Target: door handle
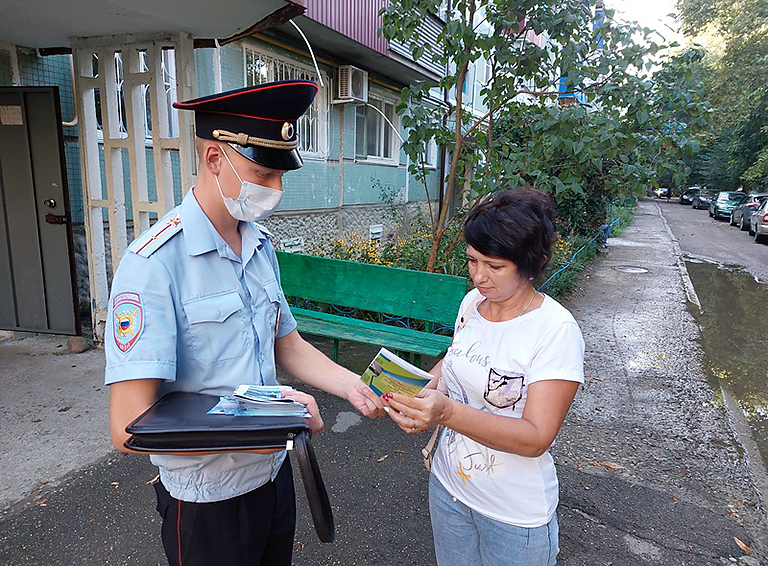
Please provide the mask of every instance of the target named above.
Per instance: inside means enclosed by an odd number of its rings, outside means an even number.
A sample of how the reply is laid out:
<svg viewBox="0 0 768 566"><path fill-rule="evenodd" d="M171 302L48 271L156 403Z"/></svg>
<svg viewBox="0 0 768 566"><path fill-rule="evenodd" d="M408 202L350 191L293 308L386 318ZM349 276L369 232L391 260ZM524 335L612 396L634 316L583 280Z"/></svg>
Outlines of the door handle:
<svg viewBox="0 0 768 566"><path fill-rule="evenodd" d="M45 215L45 222L52 224L64 224L68 222L67 216L63 215L55 215L49 213Z"/></svg>

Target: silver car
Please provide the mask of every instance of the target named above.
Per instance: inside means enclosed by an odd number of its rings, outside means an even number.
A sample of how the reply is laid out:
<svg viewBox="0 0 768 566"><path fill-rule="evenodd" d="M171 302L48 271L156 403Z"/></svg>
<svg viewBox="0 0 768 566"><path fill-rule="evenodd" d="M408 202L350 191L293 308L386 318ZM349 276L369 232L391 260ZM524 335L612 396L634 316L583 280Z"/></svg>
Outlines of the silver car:
<svg viewBox="0 0 768 566"><path fill-rule="evenodd" d="M754 236L755 242L762 243L768 243L768 199L765 199L757 210L756 209L749 219L750 223L749 234Z"/></svg>
<svg viewBox="0 0 768 566"><path fill-rule="evenodd" d="M768 196L768 193L752 193L736 207L732 210L730 218L730 224L733 226L738 226L743 231L747 231L749 228L749 218L753 213Z"/></svg>

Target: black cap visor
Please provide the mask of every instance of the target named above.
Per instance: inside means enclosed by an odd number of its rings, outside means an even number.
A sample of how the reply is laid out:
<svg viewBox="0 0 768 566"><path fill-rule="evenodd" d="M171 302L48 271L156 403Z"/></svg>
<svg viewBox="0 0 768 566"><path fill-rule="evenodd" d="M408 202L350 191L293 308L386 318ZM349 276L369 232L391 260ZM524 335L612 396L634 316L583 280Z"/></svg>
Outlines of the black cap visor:
<svg viewBox="0 0 768 566"><path fill-rule="evenodd" d="M241 146L237 144L227 144L240 154L256 164L272 169L286 171L300 169L303 165L303 161L297 149L289 150L276 149L257 146Z"/></svg>

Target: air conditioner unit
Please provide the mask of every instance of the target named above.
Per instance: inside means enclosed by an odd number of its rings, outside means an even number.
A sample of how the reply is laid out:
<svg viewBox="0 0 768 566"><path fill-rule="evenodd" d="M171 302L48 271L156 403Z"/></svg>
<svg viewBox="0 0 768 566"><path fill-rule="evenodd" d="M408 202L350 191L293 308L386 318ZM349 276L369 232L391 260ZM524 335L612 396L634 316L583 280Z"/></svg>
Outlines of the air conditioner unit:
<svg viewBox="0 0 768 566"><path fill-rule="evenodd" d="M339 66L338 91L338 99L333 103L356 102L368 102L368 72L350 65Z"/></svg>

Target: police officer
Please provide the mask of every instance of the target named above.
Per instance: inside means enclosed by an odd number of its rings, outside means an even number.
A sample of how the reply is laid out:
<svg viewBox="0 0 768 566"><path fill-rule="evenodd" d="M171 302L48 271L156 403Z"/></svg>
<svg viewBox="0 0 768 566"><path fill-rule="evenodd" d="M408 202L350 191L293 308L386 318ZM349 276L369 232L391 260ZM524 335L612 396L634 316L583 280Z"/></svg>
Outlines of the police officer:
<svg viewBox="0 0 768 566"><path fill-rule="evenodd" d="M255 222L271 215L281 200L283 173L302 167L295 124L311 103L318 89L313 82L298 80L259 85L176 104L195 113L199 168L197 182L180 204L130 245L119 265L112 284L106 333L106 384L110 386L110 425L113 447L125 453L126 426L163 394L177 390L228 396L239 383L277 384L276 363L301 381L348 400L361 413L372 418L382 414L382 402L356 375L333 362L300 337L280 285L278 264L267 230ZM290 565L295 525L295 500L289 461L284 451L242 453L153 454L150 459L159 469L160 481L156 483L158 510L163 518L162 540L170 565ZM323 424L315 401L310 395L296 391L285 394L308 406L311 430L321 431Z"/></svg>

